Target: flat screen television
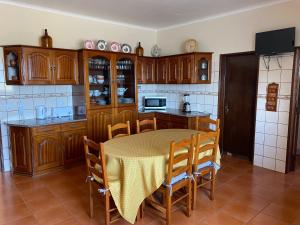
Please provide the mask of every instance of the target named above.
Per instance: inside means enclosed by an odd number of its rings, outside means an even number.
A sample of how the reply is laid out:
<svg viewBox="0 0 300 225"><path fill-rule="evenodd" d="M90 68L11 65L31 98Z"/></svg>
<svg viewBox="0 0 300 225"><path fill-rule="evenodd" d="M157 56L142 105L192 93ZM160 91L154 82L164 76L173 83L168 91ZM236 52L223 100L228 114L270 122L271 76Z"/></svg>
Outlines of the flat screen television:
<svg viewBox="0 0 300 225"><path fill-rule="evenodd" d="M292 52L294 51L295 41L295 27L291 27L293 28L288 28L277 30L258 33L256 33L256 38L255 49L257 54L260 55L268 55L266 56L274 55L287 52Z"/></svg>

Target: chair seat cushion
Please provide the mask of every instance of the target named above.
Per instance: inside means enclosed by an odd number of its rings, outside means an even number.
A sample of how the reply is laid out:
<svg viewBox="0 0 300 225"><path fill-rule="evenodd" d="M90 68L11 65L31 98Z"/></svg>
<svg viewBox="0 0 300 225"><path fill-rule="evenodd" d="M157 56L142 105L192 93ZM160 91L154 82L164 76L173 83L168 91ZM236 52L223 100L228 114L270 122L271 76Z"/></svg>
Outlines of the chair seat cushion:
<svg viewBox="0 0 300 225"><path fill-rule="evenodd" d="M170 185L173 185L178 182L184 179L187 179L188 177L187 173L185 172L181 174L180 174L175 177L172 178L171 181ZM167 185L165 181L163 185L166 186Z"/></svg>
<svg viewBox="0 0 300 225"><path fill-rule="evenodd" d="M201 170L208 167L213 167L217 170L221 169L220 168L220 164L219 166L218 164L211 161L208 161L204 163L198 165L197 169L200 170Z"/></svg>

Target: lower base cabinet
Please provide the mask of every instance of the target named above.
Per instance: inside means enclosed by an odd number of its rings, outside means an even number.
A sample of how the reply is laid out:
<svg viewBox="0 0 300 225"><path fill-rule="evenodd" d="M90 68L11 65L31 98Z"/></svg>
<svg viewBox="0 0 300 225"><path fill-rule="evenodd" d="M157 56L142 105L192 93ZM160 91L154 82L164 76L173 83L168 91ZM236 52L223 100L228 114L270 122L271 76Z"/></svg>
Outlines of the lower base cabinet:
<svg viewBox="0 0 300 225"><path fill-rule="evenodd" d="M10 126L11 143L13 171L16 174L22 174L31 176L41 174L60 169L64 167L69 167L74 163L84 160L83 136L87 135L86 122L84 121L80 121L76 122L58 125L49 125L37 127L24 127Z"/></svg>

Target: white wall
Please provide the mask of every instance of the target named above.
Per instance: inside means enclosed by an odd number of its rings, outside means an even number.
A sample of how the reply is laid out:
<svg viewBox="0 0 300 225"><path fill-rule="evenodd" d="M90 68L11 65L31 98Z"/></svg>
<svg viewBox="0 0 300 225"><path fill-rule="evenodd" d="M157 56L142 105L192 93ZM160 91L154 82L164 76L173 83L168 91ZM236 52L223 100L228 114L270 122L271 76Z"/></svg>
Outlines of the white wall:
<svg viewBox="0 0 300 225"><path fill-rule="evenodd" d="M156 42L156 32L153 30L119 25L98 21L63 15L43 11L2 4L0 4L0 25L1 29L0 36L0 45L16 44L39 45L39 38L43 33L43 29L47 28L50 36L53 38L53 47L77 49L83 48L83 40L99 40L116 41L122 43L127 43L131 45L134 52L137 42L141 42L146 54L150 55L150 49Z"/></svg>

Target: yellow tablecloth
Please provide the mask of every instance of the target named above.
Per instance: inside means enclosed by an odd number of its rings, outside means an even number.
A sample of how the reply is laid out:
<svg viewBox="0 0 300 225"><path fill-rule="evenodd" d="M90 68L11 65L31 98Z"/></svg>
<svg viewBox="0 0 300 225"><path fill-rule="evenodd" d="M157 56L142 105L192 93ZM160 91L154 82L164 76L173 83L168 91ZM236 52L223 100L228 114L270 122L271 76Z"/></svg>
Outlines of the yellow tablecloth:
<svg viewBox="0 0 300 225"><path fill-rule="evenodd" d="M190 138L192 134L198 133L199 131L183 129L167 129L165 130L159 130L113 139L104 143L106 158L109 183L109 188L115 203L122 217L133 224L135 220L139 207L143 200L160 187L164 183L166 172L166 166L168 158L170 142L173 141L178 141L184 138ZM218 151L217 163L220 164L220 152Z"/></svg>

